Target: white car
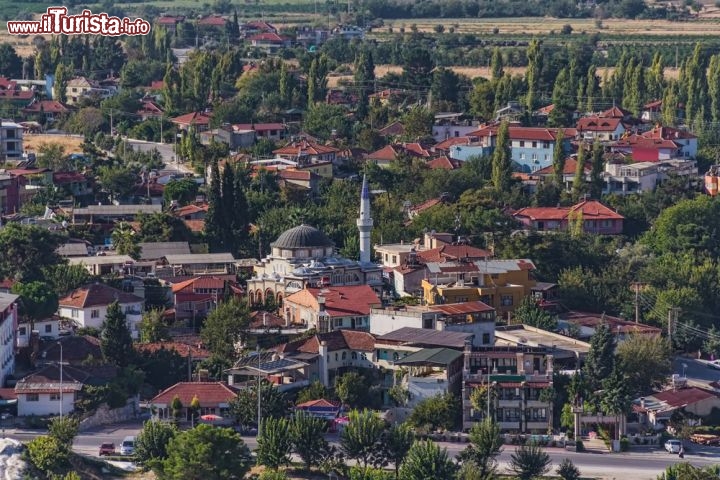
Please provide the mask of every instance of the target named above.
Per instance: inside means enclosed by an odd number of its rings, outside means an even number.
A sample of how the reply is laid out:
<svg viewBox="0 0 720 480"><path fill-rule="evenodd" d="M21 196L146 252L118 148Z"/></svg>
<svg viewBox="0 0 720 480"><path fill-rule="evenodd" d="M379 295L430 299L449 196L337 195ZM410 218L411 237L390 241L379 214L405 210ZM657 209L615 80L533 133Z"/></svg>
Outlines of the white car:
<svg viewBox="0 0 720 480"><path fill-rule="evenodd" d="M720 360L715 360L713 361L709 361L708 360L707 365L709 368L720 369Z"/></svg>
<svg viewBox="0 0 720 480"><path fill-rule="evenodd" d="M668 440L664 445L665 448L668 453L674 454L678 454L683 446L679 440Z"/></svg>

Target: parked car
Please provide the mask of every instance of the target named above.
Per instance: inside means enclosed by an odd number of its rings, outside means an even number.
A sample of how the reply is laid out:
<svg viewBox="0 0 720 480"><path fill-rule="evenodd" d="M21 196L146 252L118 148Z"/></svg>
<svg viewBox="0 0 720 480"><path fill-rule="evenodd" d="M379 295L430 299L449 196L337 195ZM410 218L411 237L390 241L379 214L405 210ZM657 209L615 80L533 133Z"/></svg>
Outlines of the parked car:
<svg viewBox="0 0 720 480"><path fill-rule="evenodd" d="M135 436L128 436L123 439L120 450L120 455L134 455L135 440Z"/></svg>
<svg viewBox="0 0 720 480"><path fill-rule="evenodd" d="M114 443L103 443L99 448L99 456L108 455L115 455L115 447Z"/></svg>
<svg viewBox="0 0 720 480"><path fill-rule="evenodd" d="M707 365L709 368L720 369L720 360L713 360L715 361L711 361L707 362Z"/></svg>
<svg viewBox="0 0 720 480"><path fill-rule="evenodd" d="M679 453L682 447L682 443L678 440L676 440L672 439L665 442L664 446L665 448L668 453L675 454Z"/></svg>

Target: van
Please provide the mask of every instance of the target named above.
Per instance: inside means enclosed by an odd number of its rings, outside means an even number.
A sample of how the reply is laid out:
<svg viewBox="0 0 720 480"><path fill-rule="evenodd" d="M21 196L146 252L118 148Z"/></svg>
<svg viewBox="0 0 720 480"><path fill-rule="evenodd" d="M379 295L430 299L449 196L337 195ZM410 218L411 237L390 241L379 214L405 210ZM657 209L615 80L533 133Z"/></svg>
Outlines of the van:
<svg viewBox="0 0 720 480"><path fill-rule="evenodd" d="M128 436L123 439L120 450L120 455L134 455L135 440L135 436Z"/></svg>

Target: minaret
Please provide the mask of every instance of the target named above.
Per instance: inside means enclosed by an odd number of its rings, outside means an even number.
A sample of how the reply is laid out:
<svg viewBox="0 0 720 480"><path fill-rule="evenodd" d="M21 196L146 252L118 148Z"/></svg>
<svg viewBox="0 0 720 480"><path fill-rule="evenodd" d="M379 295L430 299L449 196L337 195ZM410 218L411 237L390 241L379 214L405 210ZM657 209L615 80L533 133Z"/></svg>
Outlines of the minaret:
<svg viewBox="0 0 720 480"><path fill-rule="evenodd" d="M371 232L373 224L373 221L370 215L370 195L366 176L364 174L362 186L360 206L360 215L357 220L357 224L359 232L360 260L361 263L370 263L371 259Z"/></svg>

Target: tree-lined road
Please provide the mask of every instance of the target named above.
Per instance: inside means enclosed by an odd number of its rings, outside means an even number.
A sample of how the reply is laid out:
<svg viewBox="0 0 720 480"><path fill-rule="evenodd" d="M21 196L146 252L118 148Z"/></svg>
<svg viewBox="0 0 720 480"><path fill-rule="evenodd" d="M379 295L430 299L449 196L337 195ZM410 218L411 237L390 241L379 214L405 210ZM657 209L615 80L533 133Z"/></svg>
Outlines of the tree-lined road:
<svg viewBox="0 0 720 480"><path fill-rule="evenodd" d="M579 453L557 448L545 449L552 459L553 471L567 457L580 469L583 476L607 480L623 479L644 480L654 480L667 466L683 461L701 467L720 463L720 448L698 447L686 454L684 459L680 460L677 456L668 454L661 450L614 454L604 453ZM103 427L80 433L74 441L73 450L78 453L86 455L97 456L100 443L111 442L118 448L124 437L137 435L142 427L139 421L107 427ZM28 431L6 430L6 437L26 442L45 432L39 431ZM498 458L499 467L502 472L508 467L511 454L515 451L516 446L505 446ZM468 445L461 443L438 442L440 446L447 449L450 456L454 457ZM250 449L254 449L257 445L255 437L242 437Z"/></svg>

